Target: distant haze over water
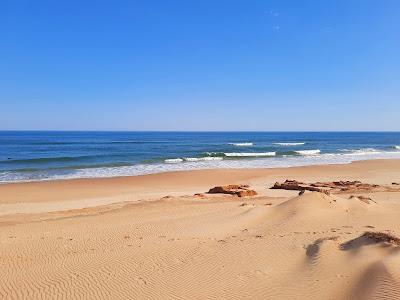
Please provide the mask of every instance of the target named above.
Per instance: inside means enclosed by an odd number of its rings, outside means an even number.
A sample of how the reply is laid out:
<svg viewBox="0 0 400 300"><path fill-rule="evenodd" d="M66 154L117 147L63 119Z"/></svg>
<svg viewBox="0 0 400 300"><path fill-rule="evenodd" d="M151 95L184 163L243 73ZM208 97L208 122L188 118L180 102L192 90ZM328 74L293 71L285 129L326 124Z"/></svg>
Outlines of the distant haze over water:
<svg viewBox="0 0 400 300"><path fill-rule="evenodd" d="M22 131L2 131L0 135L0 183L39 180L125 176L184 170L218 168L261 168L284 167L320 164L347 163L357 160L388 158L400 158L400 132L394 132L44 132Z"/></svg>

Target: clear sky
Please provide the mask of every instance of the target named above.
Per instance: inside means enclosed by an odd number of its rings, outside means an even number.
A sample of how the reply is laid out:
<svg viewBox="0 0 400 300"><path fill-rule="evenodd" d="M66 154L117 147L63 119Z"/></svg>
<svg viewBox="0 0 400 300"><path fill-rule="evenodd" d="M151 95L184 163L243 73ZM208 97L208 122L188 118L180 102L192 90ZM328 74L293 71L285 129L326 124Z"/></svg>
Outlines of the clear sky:
<svg viewBox="0 0 400 300"><path fill-rule="evenodd" d="M1 0L0 6L0 129L79 130L343 130L400 130L400 0L291 1L219 0L102 1L68 0L29 1Z"/></svg>

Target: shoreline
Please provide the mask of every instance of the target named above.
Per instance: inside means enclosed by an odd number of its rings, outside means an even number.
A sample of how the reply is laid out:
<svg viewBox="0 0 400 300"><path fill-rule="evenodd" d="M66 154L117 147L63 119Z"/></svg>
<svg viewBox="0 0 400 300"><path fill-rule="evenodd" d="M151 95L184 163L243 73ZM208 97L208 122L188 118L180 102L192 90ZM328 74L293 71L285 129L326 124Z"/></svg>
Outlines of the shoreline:
<svg viewBox="0 0 400 300"><path fill-rule="evenodd" d="M211 169L165 172L144 175L112 177L65 179L0 184L0 204L82 200L87 200L99 198L114 198L123 197L129 201L135 201L172 195L176 196L185 195L192 195L196 193L203 193L213 186L241 183L259 186L271 184L278 180L302 178L316 179L321 176L327 180L336 179L346 173L350 179L359 176L365 177L369 169L382 170L396 166L400 167L400 159L380 159L378 160L370 160L356 161L346 164L311 165L296 167L274 168L220 169ZM272 191L260 191L264 195L270 195L276 193Z"/></svg>
<svg viewBox="0 0 400 300"><path fill-rule="evenodd" d="M104 177L90 177L68 178L53 179L51 178L39 180L20 181L12 182L0 182L0 187L4 185L25 184L31 183L50 182L76 181L87 180L87 181L94 180L104 180L128 178L132 178L150 176L154 176L162 174L168 174L189 173L193 172L214 171L249 171L253 170L262 171L273 170L288 169L305 168L312 167L335 166L349 165L367 162L394 161L400 161L400 158L380 158L376 159L366 159L340 163L327 163L303 165L298 166L276 167L260 167L238 168L215 168L193 169L182 170L172 171L163 171L155 173L132 175L128 175Z"/></svg>
<svg viewBox="0 0 400 300"><path fill-rule="evenodd" d="M272 170L289 169L303 168L314 167L333 166L350 165L354 164L367 162L392 161L400 161L400 158L380 158L376 159L370 159L356 160L348 162L338 163L313 164L296 166L278 167L272 167L268 168L264 167L234 168L214 168L192 169L172 171L163 171L154 173L133 175L119 175L107 177L88 177L66 178L52 179L52 178L37 180L20 181L10 182L0 182L0 187L8 185L28 184L33 183L50 183L54 182L75 181L80 181L103 180L105 181L113 179L121 179L141 177L154 176L165 174L172 174L187 173L209 171L249 171L253 170L262 171Z"/></svg>
<svg viewBox="0 0 400 300"><path fill-rule="evenodd" d="M304 155L287 155L265 158L248 157L245 159L230 159L212 160L202 160L198 158L188 158L166 159L161 163L149 163L139 162L132 164L124 165L118 164L114 166L103 165L100 163L91 166L79 165L70 166L64 172L62 164L59 168L49 168L27 169L13 169L11 164L8 168L1 167L5 171L0 172L0 185L25 182L55 181L61 180L109 178L138 176L164 173L199 170L230 169L268 169L298 167L316 165L327 165L348 164L357 161L389 159L400 159L400 151L389 151L377 150L374 148L364 148L366 149L352 150L341 149L342 153L326 153L315 155L306 154ZM319 150L304 150L297 152L306 152L321 151ZM235 153L238 154L247 154L245 153ZM171 160L175 162L166 162Z"/></svg>

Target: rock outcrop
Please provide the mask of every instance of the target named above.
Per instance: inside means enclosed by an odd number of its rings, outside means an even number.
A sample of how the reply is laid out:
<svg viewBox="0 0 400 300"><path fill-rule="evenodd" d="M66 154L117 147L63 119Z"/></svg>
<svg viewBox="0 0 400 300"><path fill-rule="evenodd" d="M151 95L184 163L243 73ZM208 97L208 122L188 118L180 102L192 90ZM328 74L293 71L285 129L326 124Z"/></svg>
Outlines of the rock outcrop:
<svg viewBox="0 0 400 300"><path fill-rule="evenodd" d="M273 187L270 188L273 189L294 190L303 192L304 191L310 191L324 193L328 195L330 194L330 190L318 187L317 187L293 180L287 180L283 183L276 182Z"/></svg>
<svg viewBox="0 0 400 300"><path fill-rule="evenodd" d="M363 183L359 181L336 181L332 182L318 182L310 184L311 186L316 187L322 187L344 192L351 191L371 191L380 188L381 186L374 184Z"/></svg>
<svg viewBox="0 0 400 300"><path fill-rule="evenodd" d="M228 185L226 186L217 186L213 188L212 188L207 192L210 194L220 194L218 193L226 194L235 195L239 197L253 196L257 195L257 192L253 190L249 189L249 185Z"/></svg>
<svg viewBox="0 0 400 300"><path fill-rule="evenodd" d="M276 182L271 189L297 190L298 191L311 191L324 193L329 195L331 193L339 193L376 192L380 191L391 192L399 192L400 188L396 188L391 186L365 183L358 181L339 181L327 182L305 183L294 180L287 180L282 183Z"/></svg>

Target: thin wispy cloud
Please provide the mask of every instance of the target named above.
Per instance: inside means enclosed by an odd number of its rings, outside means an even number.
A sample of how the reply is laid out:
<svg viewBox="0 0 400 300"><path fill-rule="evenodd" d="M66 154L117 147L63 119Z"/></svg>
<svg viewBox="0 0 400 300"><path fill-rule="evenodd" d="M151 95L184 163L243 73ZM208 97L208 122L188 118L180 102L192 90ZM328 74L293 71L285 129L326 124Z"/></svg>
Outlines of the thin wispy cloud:
<svg viewBox="0 0 400 300"><path fill-rule="evenodd" d="M278 17L280 16L280 12L274 9L270 9L270 10L266 12L266 13L270 19L271 19L273 23L275 23L272 27L272 30L276 32L279 32L281 28L281 26L277 24L276 23L278 22L275 22L279 19Z"/></svg>
<svg viewBox="0 0 400 300"><path fill-rule="evenodd" d="M277 17L281 14L277 11L272 9L272 10L269 11L269 15L273 17Z"/></svg>

